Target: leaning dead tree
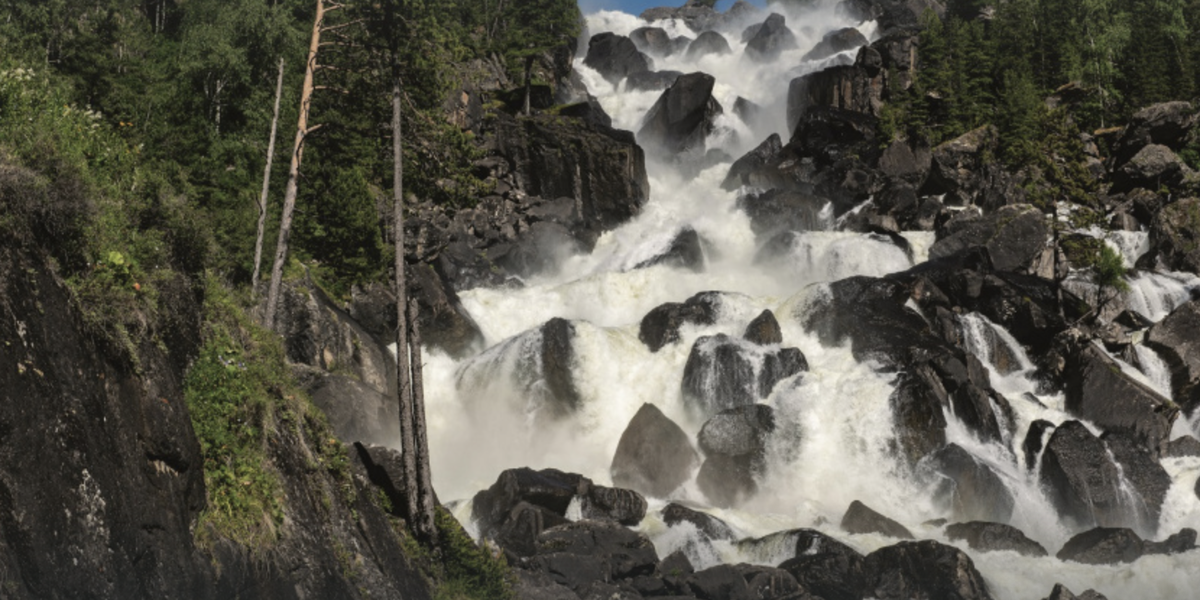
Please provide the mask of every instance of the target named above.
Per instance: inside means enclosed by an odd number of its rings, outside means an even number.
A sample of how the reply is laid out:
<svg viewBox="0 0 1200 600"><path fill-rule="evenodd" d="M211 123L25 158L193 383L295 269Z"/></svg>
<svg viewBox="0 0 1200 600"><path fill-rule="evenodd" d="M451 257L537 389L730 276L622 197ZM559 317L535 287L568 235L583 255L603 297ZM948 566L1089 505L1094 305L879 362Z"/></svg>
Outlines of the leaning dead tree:
<svg viewBox="0 0 1200 600"><path fill-rule="evenodd" d="M280 56L278 69L277 84L269 142L264 172L262 189L258 205L259 213L252 280L252 293L257 294L257 287L260 276L260 270L267 215L267 205L269 192L270 178L274 155L284 72L284 59Z"/></svg>
<svg viewBox="0 0 1200 600"><path fill-rule="evenodd" d="M298 179L306 137L322 126L320 125L309 126L309 116L314 89L314 73L321 68L317 63L317 56L321 46L321 34L331 28L324 25L327 14L346 7L339 3L329 3L324 0L317 0L317 4L302 90L298 121L281 218L279 233L263 322L266 327L273 328L278 304L284 266L288 257L289 241L298 189Z"/></svg>

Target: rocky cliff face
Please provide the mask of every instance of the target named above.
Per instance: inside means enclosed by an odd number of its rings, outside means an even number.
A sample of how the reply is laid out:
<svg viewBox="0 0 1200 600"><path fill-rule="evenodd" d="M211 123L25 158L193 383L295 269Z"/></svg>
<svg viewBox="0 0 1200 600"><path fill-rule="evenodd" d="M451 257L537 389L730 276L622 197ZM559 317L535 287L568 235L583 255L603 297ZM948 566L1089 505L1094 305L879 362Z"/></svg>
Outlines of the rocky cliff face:
<svg viewBox="0 0 1200 600"><path fill-rule="evenodd" d="M268 435L267 468L279 476L282 513L271 542L250 549L228 540L204 524L201 513L212 508L206 490L201 449L183 392L184 369L200 347L203 287L195 277L181 274L159 286L159 315L141 315L147 332L136 346L116 347L86 321L50 258L64 240L6 236L0 247L0 463L0 568L5 598L213 598L254 597L291 598L429 597L428 588L377 501L378 489L351 452L347 466L336 471L319 462L322 426L283 421ZM5 203L23 190L5 187Z"/></svg>

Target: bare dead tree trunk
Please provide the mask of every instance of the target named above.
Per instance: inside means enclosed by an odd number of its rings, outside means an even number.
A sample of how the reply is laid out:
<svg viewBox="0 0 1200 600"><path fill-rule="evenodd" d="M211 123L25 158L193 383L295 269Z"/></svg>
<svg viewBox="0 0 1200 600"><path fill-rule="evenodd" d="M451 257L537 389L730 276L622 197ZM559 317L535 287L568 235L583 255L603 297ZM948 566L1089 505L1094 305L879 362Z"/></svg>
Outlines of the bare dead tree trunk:
<svg viewBox="0 0 1200 600"><path fill-rule="evenodd" d="M413 399L410 375L409 340L407 325L407 281L405 265L405 245L403 203L402 102L400 83L398 77L394 83L392 103L393 155L394 162L393 177L393 233L395 260L395 291L397 302L396 361L402 457L402 467L407 505L405 512L411 528L417 529L413 518L419 505L415 442Z"/></svg>
<svg viewBox="0 0 1200 600"><path fill-rule="evenodd" d="M260 276L261 259L264 241L270 178L272 168L280 106L284 71L284 59L280 56L278 70L277 85L271 129L264 173L262 189L258 205L259 213L252 280L252 294L257 296L257 287Z"/></svg>
<svg viewBox="0 0 1200 600"><path fill-rule="evenodd" d="M287 258L289 240L296 200L300 165L306 136L316 130L319 126L309 127L308 121L314 87L313 82L323 23L326 13L341 6L337 5L327 9L324 0L318 0L307 60L297 128L281 218L280 229L272 270L272 274L264 317L263 325L274 329L274 318L278 304L283 268Z"/></svg>
<svg viewBox="0 0 1200 600"><path fill-rule="evenodd" d="M415 452L419 489L418 507L414 519L418 533L431 545L436 546L438 542L435 517L436 503L433 492L424 405L423 388L423 366L419 322L419 302L414 298L408 302L411 368L415 433Z"/></svg>

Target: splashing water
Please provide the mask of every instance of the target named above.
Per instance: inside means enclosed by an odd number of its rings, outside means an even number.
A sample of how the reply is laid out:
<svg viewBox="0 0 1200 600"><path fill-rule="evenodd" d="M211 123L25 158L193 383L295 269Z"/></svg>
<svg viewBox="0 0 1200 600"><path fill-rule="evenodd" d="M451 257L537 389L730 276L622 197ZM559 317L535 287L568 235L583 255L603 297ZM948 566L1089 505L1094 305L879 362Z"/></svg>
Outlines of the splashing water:
<svg viewBox="0 0 1200 600"><path fill-rule="evenodd" d="M684 176L669 162L647 157L653 196L635 219L601 236L591 254L568 257L555 272L533 277L521 289L476 289L459 292L464 306L480 325L488 350L460 362L433 350L426 356L425 375L428 426L435 483L442 498L468 500L509 467L558 468L610 485L609 468L621 434L642 403L653 403L694 438L703 423L687 410L681 391L682 373L693 345L699 337L724 333L736 338L763 309L771 309L779 319L785 346L797 346L806 356L810 370L780 382L762 402L774 407L778 432L767 448L767 467L757 495L736 509L704 509L726 521L739 535L757 538L799 527L815 528L865 553L896 542L881 535L848 535L836 526L852 500L861 500L909 527L918 536L947 542L939 528L921 523L943 515L928 482L913 476L897 458L890 401L896 376L855 360L848 347L825 347L799 324L811 305L829 289L823 283L855 275L884 275L925 261L935 236L928 232L905 232L912 258L888 239L831 230L794 233L783 259L759 260L760 245L734 193L721 190L729 160ZM655 70L703 71L717 78L714 95L726 110L706 144L736 158L774 132L787 139L786 96L791 78L853 59L853 50L821 61L800 60L829 31L853 25L871 40L877 35L874 22L850 23L827 0L804 12L785 12L800 45L767 65L744 60L740 22L723 31L734 52L691 61L682 53L655 60ZM1197 555L1146 557L1130 565L1106 567L967 550L998 599L1042 598L1059 581L1078 591L1093 587L1113 597L1190 598L1200 578ZM960 317L966 347L988 368L994 388L1010 401L1016 426L1012 444L1019 446L1033 422L1042 418L1058 425L1070 419L1061 394L1042 394L1034 377L1034 364L1010 333L978 314ZM947 438L997 473L1015 499L1011 523L1055 553L1074 532L1061 523L1019 447L980 441L948 413ZM786 535L756 543L708 542L688 523L667 527L658 514L670 499L707 503L693 480L667 499L649 498L650 509L639 529L650 536L661 556L682 548L699 568L729 561L776 565L789 554ZM572 376L581 401L577 412L561 420L541 418L547 399L540 361L541 325L554 316L574 323ZM638 338L639 322L652 308L710 290L723 291L713 325L682 325L679 341L652 353ZM1155 321L1189 298L1200 279L1146 272L1131 279L1126 301L1132 309ZM661 93L630 91L607 81L577 58L574 68L619 128L635 131ZM1173 480L1157 531L1162 537L1186 526L1200 527L1200 504L1191 491L1200 472L1200 458L1163 461ZM711 249L704 273L661 266L632 268L666 248L683 227L692 227ZM587 31L625 34L648 23L624 13L604 11L588 16ZM1132 266L1145 241L1132 234L1108 239ZM762 105L764 117L745 124L730 111L738 96ZM1151 385L1162 385L1161 361L1138 346L1139 363ZM695 34L681 22L659 21L672 37ZM455 506L458 519L469 524L470 501Z"/></svg>

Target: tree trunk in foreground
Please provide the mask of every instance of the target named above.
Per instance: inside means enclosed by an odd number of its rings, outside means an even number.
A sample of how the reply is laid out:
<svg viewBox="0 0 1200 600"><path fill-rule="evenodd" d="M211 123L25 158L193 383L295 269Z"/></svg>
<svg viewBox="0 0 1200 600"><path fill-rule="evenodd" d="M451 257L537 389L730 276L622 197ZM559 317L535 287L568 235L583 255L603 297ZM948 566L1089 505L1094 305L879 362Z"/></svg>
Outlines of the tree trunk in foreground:
<svg viewBox="0 0 1200 600"><path fill-rule="evenodd" d="M257 295L257 286L259 281L262 252L264 241L271 168L272 168L280 106L284 71L284 60L281 56L279 62L276 93L274 105L272 122L261 194L258 206L259 213L252 280L252 294Z"/></svg>

